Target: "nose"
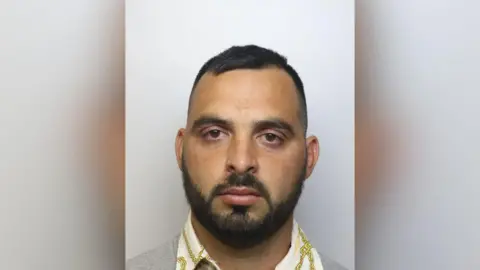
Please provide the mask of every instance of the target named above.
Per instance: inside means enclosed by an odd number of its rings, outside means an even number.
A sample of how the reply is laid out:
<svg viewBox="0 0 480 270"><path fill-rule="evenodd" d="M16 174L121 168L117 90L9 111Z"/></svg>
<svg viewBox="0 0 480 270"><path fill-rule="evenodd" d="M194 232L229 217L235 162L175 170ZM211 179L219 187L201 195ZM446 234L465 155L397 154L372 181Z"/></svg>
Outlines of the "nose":
<svg viewBox="0 0 480 270"><path fill-rule="evenodd" d="M258 165L256 156L255 151L255 147L251 141L247 139L243 138L236 138L231 141L228 151L227 161L226 168L229 173L255 173L258 169Z"/></svg>

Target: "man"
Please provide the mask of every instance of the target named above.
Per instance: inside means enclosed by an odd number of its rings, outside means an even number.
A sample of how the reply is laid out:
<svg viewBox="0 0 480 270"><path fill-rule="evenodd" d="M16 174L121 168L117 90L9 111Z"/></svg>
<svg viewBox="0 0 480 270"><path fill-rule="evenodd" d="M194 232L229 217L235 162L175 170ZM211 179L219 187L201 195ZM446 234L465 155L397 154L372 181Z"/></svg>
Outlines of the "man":
<svg viewBox="0 0 480 270"><path fill-rule="evenodd" d="M293 213L301 194L304 182L312 173L319 155L319 143L315 136L306 137L307 125L307 110L303 84L300 78L284 57L273 51L253 45L232 47L206 62L195 79L190 97L186 128L178 130L175 147L178 165L183 174L183 183L187 199L192 208L182 232L169 243L130 260L126 269L137 270L248 269L302 269L335 270L344 268L320 254L312 247L305 234L293 218Z"/></svg>

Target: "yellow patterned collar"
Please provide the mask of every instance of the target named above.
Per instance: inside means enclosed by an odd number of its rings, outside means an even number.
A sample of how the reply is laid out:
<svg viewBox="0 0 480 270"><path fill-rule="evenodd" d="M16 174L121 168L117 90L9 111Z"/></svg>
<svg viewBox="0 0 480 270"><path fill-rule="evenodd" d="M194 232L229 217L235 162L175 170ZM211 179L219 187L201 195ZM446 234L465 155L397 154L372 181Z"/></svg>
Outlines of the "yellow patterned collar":
<svg viewBox="0 0 480 270"><path fill-rule="evenodd" d="M301 270L305 269L314 270L323 270L320 258L318 253L312 246L298 225L295 220L292 233L292 245L286 256L282 260L276 267L275 270ZM189 214L179 242L177 253L177 265L176 270L193 270L196 264L203 258L207 259L219 269L218 265L214 260L210 258L207 252L200 243L196 235L191 222L191 212Z"/></svg>

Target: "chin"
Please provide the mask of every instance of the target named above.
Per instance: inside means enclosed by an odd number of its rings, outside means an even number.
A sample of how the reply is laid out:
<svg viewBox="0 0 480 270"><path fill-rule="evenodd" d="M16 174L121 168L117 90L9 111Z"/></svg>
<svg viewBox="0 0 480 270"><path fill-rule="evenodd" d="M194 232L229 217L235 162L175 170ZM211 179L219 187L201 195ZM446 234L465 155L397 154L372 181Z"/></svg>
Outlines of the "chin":
<svg viewBox="0 0 480 270"><path fill-rule="evenodd" d="M223 216L234 215L242 216L246 217L250 219L259 220L266 216L269 211L269 207L261 202L256 203L248 206L240 205L236 205L222 204L221 209L215 209L218 210L212 213L218 214Z"/></svg>
<svg viewBox="0 0 480 270"><path fill-rule="evenodd" d="M262 213L258 213L258 211L241 206L230 206L230 209L219 213L213 213L218 217L225 222L231 222L239 224L256 224L263 223L265 220L267 215Z"/></svg>

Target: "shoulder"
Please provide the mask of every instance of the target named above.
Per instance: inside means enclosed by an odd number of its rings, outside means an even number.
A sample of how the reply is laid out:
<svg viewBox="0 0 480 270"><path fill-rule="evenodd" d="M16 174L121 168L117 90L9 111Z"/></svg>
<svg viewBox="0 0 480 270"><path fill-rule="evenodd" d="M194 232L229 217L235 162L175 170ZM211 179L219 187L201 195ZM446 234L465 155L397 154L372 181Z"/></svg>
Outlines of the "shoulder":
<svg viewBox="0 0 480 270"><path fill-rule="evenodd" d="M169 241L161 245L154 249L145 252L130 259L126 263L126 270L171 270L175 269L176 263L176 256L179 238L178 235Z"/></svg>
<svg viewBox="0 0 480 270"><path fill-rule="evenodd" d="M323 254L319 254L320 259L323 267L323 270L349 270L337 262L327 256Z"/></svg>

